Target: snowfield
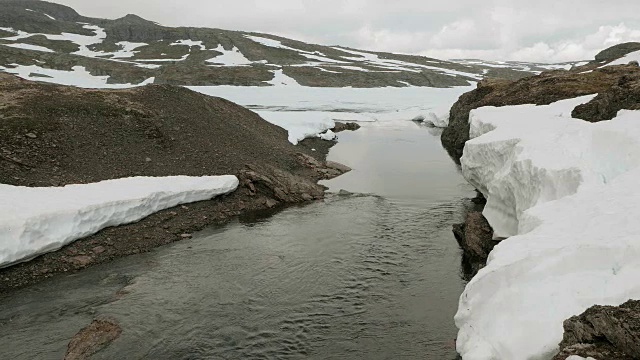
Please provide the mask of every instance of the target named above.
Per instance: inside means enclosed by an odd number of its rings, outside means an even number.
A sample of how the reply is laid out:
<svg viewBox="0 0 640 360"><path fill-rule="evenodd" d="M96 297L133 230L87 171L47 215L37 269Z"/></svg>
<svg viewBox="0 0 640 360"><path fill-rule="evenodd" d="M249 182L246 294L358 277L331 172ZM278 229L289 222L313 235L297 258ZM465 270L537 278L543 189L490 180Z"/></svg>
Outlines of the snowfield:
<svg viewBox="0 0 640 360"><path fill-rule="evenodd" d="M312 137L333 138L333 134L321 134L335 126L335 121L367 123L371 126L376 126L391 122L407 122L420 119L441 127L447 126L450 108L460 95L475 88L475 84L465 87L457 87L442 89L421 87L355 88L323 88L303 87L279 70L275 70L275 78L271 82L271 87L199 86L187 88L209 95L221 97L242 105L254 111L266 120L287 130L290 142L296 144L305 138Z"/></svg>
<svg viewBox="0 0 640 360"><path fill-rule="evenodd" d="M470 137L461 160L463 175L485 195L488 201L484 213L498 236L510 236L491 252L487 265L470 281L461 297L455 320L459 330L457 349L465 360L519 359L549 359L555 355L563 335L563 321L572 316L580 314L593 305L619 305L630 299L640 299L640 282L636 279L640 270L639 211L640 191L637 185L640 174L640 111L620 111L615 120L593 123L570 118L572 108L589 100L591 96L557 102L547 106L522 105L498 108L488 107L473 110L470 117Z"/></svg>
<svg viewBox="0 0 640 360"><path fill-rule="evenodd" d="M238 179L234 176L220 176L191 177L183 176L161 177L139 177L109 180L91 184L69 185L62 187L36 188L22 187L0 184L0 268L19 262L28 260L42 254L56 250L76 240L93 234L105 228L135 222L158 211L182 204L211 199L216 196L232 192L238 187Z"/></svg>

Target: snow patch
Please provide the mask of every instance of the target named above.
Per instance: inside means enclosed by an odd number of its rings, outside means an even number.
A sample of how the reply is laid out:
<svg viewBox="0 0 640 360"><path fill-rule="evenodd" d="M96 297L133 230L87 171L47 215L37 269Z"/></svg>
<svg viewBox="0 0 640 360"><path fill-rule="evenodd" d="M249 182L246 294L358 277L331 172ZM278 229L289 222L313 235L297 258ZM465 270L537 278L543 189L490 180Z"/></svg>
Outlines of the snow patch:
<svg viewBox="0 0 640 360"><path fill-rule="evenodd" d="M84 66L74 66L71 71L60 70L44 68L34 65L25 66L16 64L11 65L15 67L6 67L0 66L0 71L14 74L24 79L66 85L75 86L85 88L127 88L152 84L155 80L154 76L138 84L108 84L109 76L95 76L88 72Z"/></svg>
<svg viewBox="0 0 640 360"><path fill-rule="evenodd" d="M29 44L21 43L13 43L9 44L3 43L5 44L0 44L5 46L10 47L28 50L44 52L52 53L55 52L54 50L41 46Z"/></svg>
<svg viewBox="0 0 640 360"><path fill-rule="evenodd" d="M234 191L238 185L238 179L234 176L212 176L198 177L174 176L172 177L137 177L103 181L97 183L48 188L36 188L22 187L0 184L0 267L4 267L21 261L25 261L42 254L56 250L76 240L93 234L105 228L135 222L158 211L182 204L205 200Z"/></svg>
<svg viewBox="0 0 640 360"><path fill-rule="evenodd" d="M178 40L175 42L170 44L170 46L187 45L185 46L193 47L195 46L200 47L201 50L207 50L205 44L204 46L203 41L196 41L188 39L184 39L182 40Z"/></svg>
<svg viewBox="0 0 640 360"><path fill-rule="evenodd" d="M270 71L274 74L274 78L272 80L265 82L267 83L274 86L300 86L298 82L293 78L288 76L280 69L281 70L272 70Z"/></svg>
<svg viewBox="0 0 640 360"><path fill-rule="evenodd" d="M638 203L640 195L637 185L640 174L640 111L621 111L614 120L593 123L571 118L571 110L577 105L589 101L593 95L558 102L545 106L523 105L498 108L488 107L473 110L470 117L470 137L461 160L463 175L486 196L488 201L484 213L498 236L511 236L493 249L485 267L470 281L461 297L455 320L458 327L457 349L465 360L515 359L546 359L555 355L563 335L563 321L572 316L580 314L593 305L619 305L631 298L640 298L640 283L636 280L640 269L640 242L636 241L640 230Z"/></svg>
<svg viewBox="0 0 640 360"><path fill-rule="evenodd" d="M216 49L212 49L223 54L212 58L205 61L208 63L212 63L213 66L225 66L229 67L240 66L250 66L253 62L249 60L242 54L238 48L234 46L231 50L225 50L223 46L219 45Z"/></svg>

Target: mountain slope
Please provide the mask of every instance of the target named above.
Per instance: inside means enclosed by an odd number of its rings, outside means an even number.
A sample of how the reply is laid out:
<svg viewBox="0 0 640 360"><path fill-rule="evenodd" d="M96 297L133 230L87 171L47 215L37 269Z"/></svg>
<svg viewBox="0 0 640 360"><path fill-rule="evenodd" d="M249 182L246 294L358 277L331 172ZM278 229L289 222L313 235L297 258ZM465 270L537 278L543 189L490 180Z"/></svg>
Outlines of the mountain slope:
<svg viewBox="0 0 640 360"><path fill-rule="evenodd" d="M515 79L545 71L548 66L516 63L495 63L476 61L444 61L418 56L370 52L335 46L314 45L273 35L216 29L187 27L172 28L163 26L135 15L130 15L114 20L90 18L79 15L75 10L62 5L34 0L0 0L3 11L0 15L0 70L17 74L24 78L92 87L109 87L115 84L138 84L144 82L181 85L239 85L266 86L279 72L305 86L340 87L428 86L433 87L463 86L486 77L494 77ZM571 64L560 65L571 68Z"/></svg>

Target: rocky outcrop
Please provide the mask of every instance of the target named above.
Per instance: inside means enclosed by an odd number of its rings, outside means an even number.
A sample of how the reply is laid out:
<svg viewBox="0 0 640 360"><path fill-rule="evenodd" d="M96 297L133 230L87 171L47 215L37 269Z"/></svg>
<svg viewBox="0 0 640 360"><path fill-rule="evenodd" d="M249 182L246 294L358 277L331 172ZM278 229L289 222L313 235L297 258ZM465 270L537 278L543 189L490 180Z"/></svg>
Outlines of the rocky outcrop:
<svg viewBox="0 0 640 360"><path fill-rule="evenodd" d="M597 360L623 360L640 359L640 301L631 300L619 307L607 306L594 306L582 314L571 318L564 322L564 336L560 346L561 351L553 360L564 360L571 355L578 355L584 357L591 357Z"/></svg>
<svg viewBox="0 0 640 360"><path fill-rule="evenodd" d="M637 109L640 104L640 99L637 95L637 89L640 82L640 68L633 65L623 65L600 68L585 73L581 69L572 71L551 71L516 81L496 80L486 80L479 82L476 89L461 96L451 109L449 125L442 134L442 143L457 164L462 155L465 142L469 139L469 114L471 110L485 106L503 106L527 104L545 105L557 101L596 93L603 94L581 108L576 110L576 116L585 120L594 122L610 118L620 109Z"/></svg>
<svg viewBox="0 0 640 360"><path fill-rule="evenodd" d="M67 351L63 360L82 360L91 358L92 355L107 347L121 335L122 330L115 320L107 317L101 317L96 319L89 325L78 332L71 340L68 345Z"/></svg>
<svg viewBox="0 0 640 360"><path fill-rule="evenodd" d="M615 117L619 110L625 109L628 110L640 110L640 77L631 75L623 75L618 79L617 83L604 91L598 93L598 95L589 103L577 106L572 113L573 117L592 122L605 120L609 120Z"/></svg>
<svg viewBox="0 0 640 360"><path fill-rule="evenodd" d="M615 60L624 56L632 52L640 50L640 42L628 42L615 45L602 51L595 56L595 60L598 62L610 61Z"/></svg>

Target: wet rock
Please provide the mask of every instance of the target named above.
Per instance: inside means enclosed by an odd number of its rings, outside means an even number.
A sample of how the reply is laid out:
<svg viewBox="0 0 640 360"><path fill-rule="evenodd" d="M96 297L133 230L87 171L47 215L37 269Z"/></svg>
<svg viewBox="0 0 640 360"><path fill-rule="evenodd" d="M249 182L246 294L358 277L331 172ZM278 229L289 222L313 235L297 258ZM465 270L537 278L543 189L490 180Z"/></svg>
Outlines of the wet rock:
<svg viewBox="0 0 640 360"><path fill-rule="evenodd" d="M615 360L640 359L640 301L631 300L620 306L593 306L582 314L571 318L564 322L564 336L560 346L561 352L555 359L565 359L570 355L588 356L598 359Z"/></svg>
<svg viewBox="0 0 640 360"><path fill-rule="evenodd" d="M186 234L182 234L179 236L183 239L187 239L192 238L192 234L184 233Z"/></svg>
<svg viewBox="0 0 640 360"><path fill-rule="evenodd" d="M280 202L289 203L296 203L323 198L325 187L316 183L314 180L287 172L271 167L248 166L247 169L240 171L237 175L241 184L251 189L254 189L253 193L257 196L261 196L272 201L264 203L270 208L276 205Z"/></svg>
<svg viewBox="0 0 640 360"><path fill-rule="evenodd" d="M88 359L96 353L107 347L121 335L122 330L115 320L107 317L101 317L96 319L89 325L78 332L71 340L68 345L67 351L64 360L79 360Z"/></svg>
<svg viewBox="0 0 640 360"><path fill-rule="evenodd" d="M344 131L353 131L357 130L361 127L358 123L352 122L345 122L347 123L341 122L335 122L335 126L331 130L335 133L341 132Z"/></svg>
<svg viewBox="0 0 640 360"><path fill-rule="evenodd" d="M340 171L343 173L344 173L348 172L352 170L351 168L345 165L335 162L331 161L327 161L325 165L330 168L333 169Z"/></svg>
<svg viewBox="0 0 640 360"><path fill-rule="evenodd" d="M467 213L465 223L453 225L453 232L456 239L463 251L463 260L462 258L464 272L467 279L471 279L479 270L485 266L489 254L498 242L493 239L493 230L486 219L481 212L474 211Z"/></svg>
<svg viewBox="0 0 640 360"><path fill-rule="evenodd" d="M462 231L463 235L458 232L458 242L468 256L473 259L482 260L486 260L490 251L492 250L495 245L493 238L493 230L484 216L479 212L471 212L467 214Z"/></svg>

